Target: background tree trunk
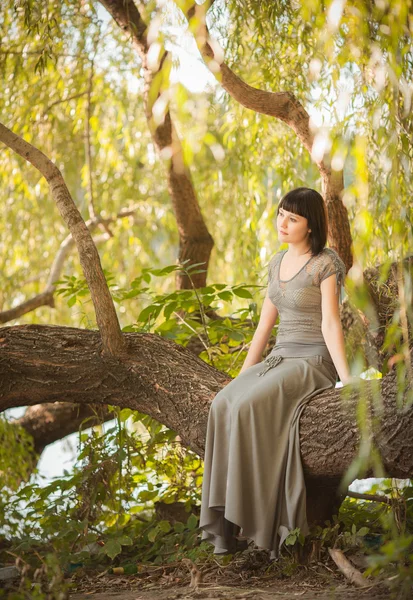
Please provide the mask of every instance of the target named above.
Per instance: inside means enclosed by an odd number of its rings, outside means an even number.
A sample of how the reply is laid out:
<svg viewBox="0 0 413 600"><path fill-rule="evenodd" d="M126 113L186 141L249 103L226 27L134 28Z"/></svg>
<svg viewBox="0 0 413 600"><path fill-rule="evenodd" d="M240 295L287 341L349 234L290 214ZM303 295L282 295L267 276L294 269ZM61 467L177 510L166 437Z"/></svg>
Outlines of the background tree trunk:
<svg viewBox="0 0 413 600"><path fill-rule="evenodd" d="M205 263L200 267L206 270L193 276L193 284L196 288L206 286L206 281L210 257L214 241L208 230L201 212L189 168L184 162L182 146L174 126L170 110L166 109L162 124L154 124L152 108L163 92L160 82L163 68L170 58L169 52L163 51L157 70L153 70L153 65L148 66L148 54L150 47L147 38L147 25L133 0L100 0L101 4L106 8L120 28L131 36L133 44L141 58L145 82L144 102L147 121L155 145L160 155L170 155L165 160L168 189L171 197L179 235L179 262L188 261L187 265L194 263ZM192 283L184 272L176 272L176 289L192 289Z"/></svg>
<svg viewBox="0 0 413 600"><path fill-rule="evenodd" d="M195 39L206 64L219 82L232 98L243 106L255 112L275 117L285 123L293 130L313 159L319 171L322 182L322 190L327 209L330 226L328 237L329 245L337 250L348 270L352 267L352 242L347 210L342 201L342 195L344 190L343 171L335 171L331 168L329 155L318 157L313 154L313 146L315 139L315 133L314 128L310 127L310 116L298 99L289 91L270 92L252 87L238 76L224 61L224 52L216 40L212 40L206 25L206 13L215 1L212 0L201 5L194 3L190 7L184 2L184 11L189 21L194 20Z"/></svg>

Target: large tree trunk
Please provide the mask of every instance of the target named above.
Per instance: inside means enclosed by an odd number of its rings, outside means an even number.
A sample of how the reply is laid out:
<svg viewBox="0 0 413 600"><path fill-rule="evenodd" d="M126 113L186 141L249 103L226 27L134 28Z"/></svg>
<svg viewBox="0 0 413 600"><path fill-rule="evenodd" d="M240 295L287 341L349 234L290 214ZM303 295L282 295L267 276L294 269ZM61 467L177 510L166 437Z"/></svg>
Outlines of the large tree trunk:
<svg viewBox="0 0 413 600"><path fill-rule="evenodd" d="M365 284L371 298L372 308L368 319L350 306L348 302L344 301L341 311L341 320L347 343L352 348L362 348L364 354L367 358L367 365L376 367L380 370L386 367L386 362L390 357L389 353L381 351L384 333L388 324L392 321L397 303L398 292L397 283L401 270L395 262L390 268L386 280L380 283L380 266L367 269L364 274ZM13 423L23 426L33 437L35 450L40 454L45 446L69 434L79 430L86 418L91 417L94 413L88 404L75 405L61 404L61 415L59 411L59 404L42 404L29 407L24 416ZM97 422L109 420L112 416L107 409L99 411L99 417L94 422L89 420L84 423L85 428ZM413 257L407 257L403 263L402 269L407 273L413 271ZM191 349L191 354L196 354L204 349L202 345L190 344L186 347Z"/></svg>
<svg viewBox="0 0 413 600"><path fill-rule="evenodd" d="M218 391L230 381L228 376L202 361L186 349L169 340L150 334L124 334L128 353L121 358L102 356L99 332L65 327L28 325L0 328L0 410L25 405L55 402L68 402L101 406L108 404L135 409L150 415L179 434L185 446L203 457L206 427L209 404ZM305 409L301 418L301 448L304 467L307 475L316 478L329 478L340 477L354 457L360 439L355 416L356 412L357 392L346 402L340 389L333 389L315 397ZM372 436L380 450L385 470L389 476L401 478L413 477L413 407L398 412L396 399L397 389L395 372L391 371L381 382L383 411L379 425L372 429ZM369 415L378 417L379 410L372 400L369 382L364 382L371 407Z"/></svg>

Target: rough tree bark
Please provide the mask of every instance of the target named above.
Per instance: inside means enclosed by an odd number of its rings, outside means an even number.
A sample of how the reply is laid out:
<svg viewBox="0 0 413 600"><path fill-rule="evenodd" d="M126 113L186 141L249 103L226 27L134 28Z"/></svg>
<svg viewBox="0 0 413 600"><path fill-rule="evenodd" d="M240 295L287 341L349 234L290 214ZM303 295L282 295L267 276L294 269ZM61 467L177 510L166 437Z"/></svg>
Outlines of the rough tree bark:
<svg viewBox="0 0 413 600"><path fill-rule="evenodd" d="M170 340L151 334L124 334L127 353L120 358L101 354L102 343L98 332L64 327L28 325L0 328L0 410L48 402L70 402L82 405L91 404L102 406L109 404L141 411L148 414L178 433L183 444L202 457L203 453L209 404L218 391L230 381L226 375L205 363L186 349ZM300 420L301 451L305 475L308 482L309 514L313 521L323 520L338 500L335 491L338 482L356 454L360 436L356 419L357 389L347 401L339 388L314 397L305 409ZM374 399L369 382L360 382L366 393L371 436L380 452L386 474L391 477L406 478L413 476L413 406L403 410L397 410L397 385L395 371L390 371L381 382L382 410ZM315 488L320 493L321 484L324 489L325 503L316 507L313 496ZM412 380L406 387L404 401L412 392ZM374 475L369 469L364 477Z"/></svg>
<svg viewBox="0 0 413 600"><path fill-rule="evenodd" d="M392 320L398 305L398 284L401 272L409 273L413 274L413 256L405 259L402 265L391 264L386 280L380 282L381 265L366 270L364 274L365 285L371 298L372 310L368 317L352 308L347 300L343 303L341 311L341 319L346 339L347 346L353 348L362 348L364 354L367 358L367 366L374 366L380 370L387 371L386 362L391 356L391 349L385 352L381 350L385 329ZM69 434L79 430L84 419L90 417L93 413L87 405L74 406L62 405L62 416L59 416L58 404L46 404L29 406L25 415L12 423L24 427L33 437L35 450L40 453L45 446ZM108 410L99 412L102 422L112 418ZM192 344L186 348L191 350L191 354L196 354L204 349L202 345L198 348ZM89 427L92 423L88 421L85 425ZM409 331L410 340L413 334ZM70 418L67 416L70 409Z"/></svg>

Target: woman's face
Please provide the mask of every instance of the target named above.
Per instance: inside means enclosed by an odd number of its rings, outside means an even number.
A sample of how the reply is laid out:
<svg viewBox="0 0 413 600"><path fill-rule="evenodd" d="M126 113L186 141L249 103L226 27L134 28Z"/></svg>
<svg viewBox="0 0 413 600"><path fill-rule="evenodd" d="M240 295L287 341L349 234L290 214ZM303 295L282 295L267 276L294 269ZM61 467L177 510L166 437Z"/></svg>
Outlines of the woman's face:
<svg viewBox="0 0 413 600"><path fill-rule="evenodd" d="M309 236L308 225L308 220L304 217L288 211L280 207L277 219L277 227L279 238L281 242L294 243L302 242L304 240Z"/></svg>

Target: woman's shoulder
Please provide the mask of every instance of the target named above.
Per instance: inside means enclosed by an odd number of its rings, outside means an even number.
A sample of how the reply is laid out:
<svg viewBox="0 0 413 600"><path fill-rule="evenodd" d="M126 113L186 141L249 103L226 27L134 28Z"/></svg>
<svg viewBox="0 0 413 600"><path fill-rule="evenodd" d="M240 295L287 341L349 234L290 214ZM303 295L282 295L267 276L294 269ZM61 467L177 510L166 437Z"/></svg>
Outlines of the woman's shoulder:
<svg viewBox="0 0 413 600"><path fill-rule="evenodd" d="M276 275L276 270L278 267L280 259L285 250L279 250L274 254L273 254L268 262L268 277L269 283L271 283L276 280L275 273Z"/></svg>
<svg viewBox="0 0 413 600"><path fill-rule="evenodd" d="M335 256L339 257L339 255L336 250L332 249L334 248L324 247L321 252L320 254L322 254L326 256L335 257Z"/></svg>
<svg viewBox="0 0 413 600"><path fill-rule="evenodd" d="M323 279L331 275L336 274L337 283L343 283L346 273L346 268L344 263L338 253L334 249L325 247L317 256L314 262L313 275L319 285Z"/></svg>
<svg viewBox="0 0 413 600"><path fill-rule="evenodd" d="M329 248L325 247L320 253L321 258L322 257L324 265L333 265L337 269L345 272L345 267L344 263L336 250Z"/></svg>
<svg viewBox="0 0 413 600"><path fill-rule="evenodd" d="M273 264L277 264L281 257L286 251L286 249L282 249L284 250L279 250L274 253L271 257L269 263Z"/></svg>

